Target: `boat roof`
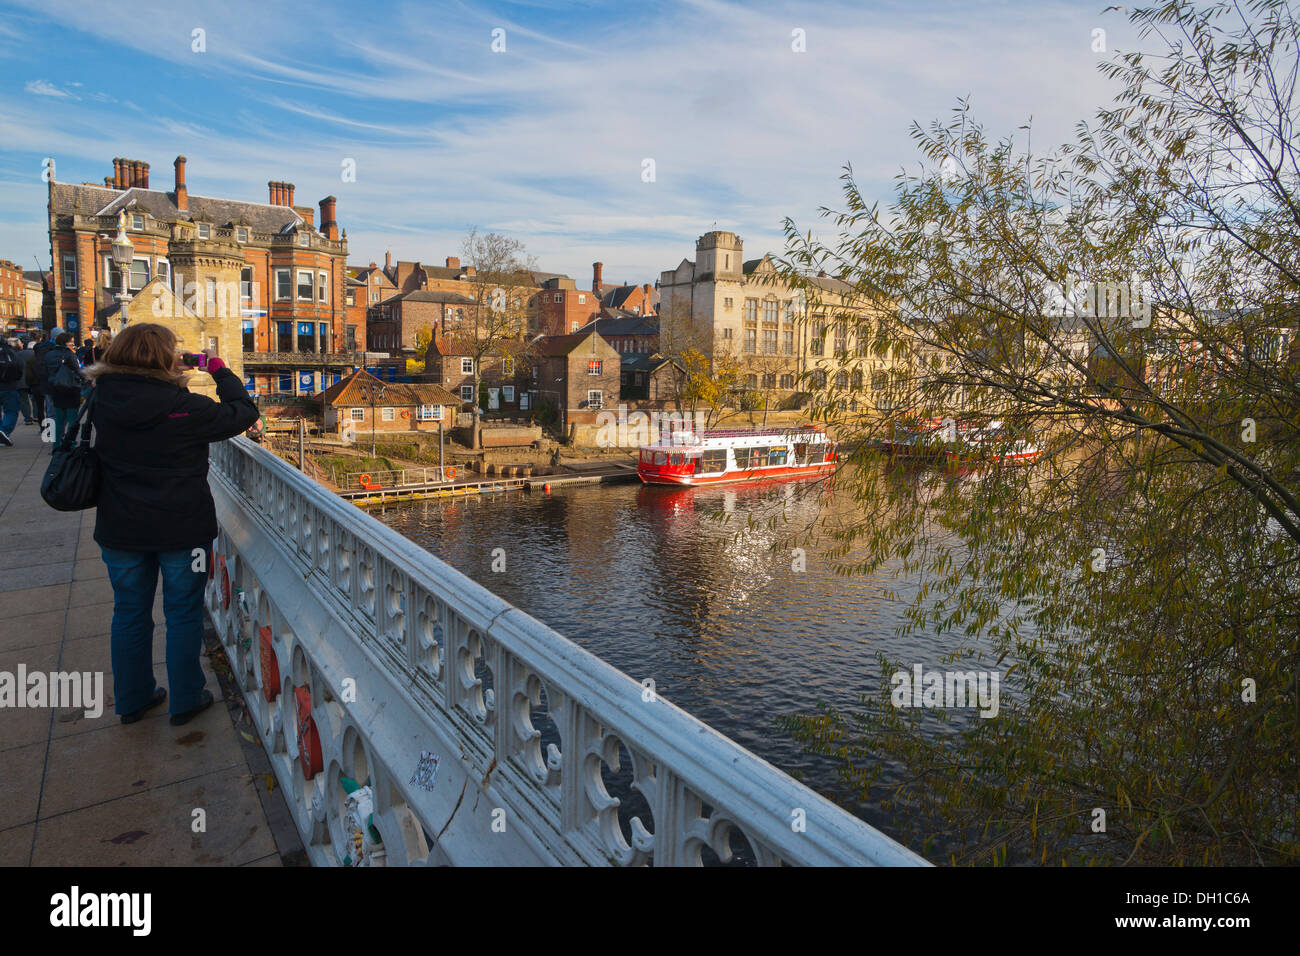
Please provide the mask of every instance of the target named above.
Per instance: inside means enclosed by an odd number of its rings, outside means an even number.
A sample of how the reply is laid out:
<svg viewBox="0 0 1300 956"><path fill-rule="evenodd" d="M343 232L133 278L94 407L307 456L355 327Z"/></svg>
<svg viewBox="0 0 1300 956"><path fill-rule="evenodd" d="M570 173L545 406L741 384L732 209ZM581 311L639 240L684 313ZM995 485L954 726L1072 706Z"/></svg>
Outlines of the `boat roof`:
<svg viewBox="0 0 1300 956"><path fill-rule="evenodd" d="M681 452L711 448L726 448L753 442L783 443L802 440L816 443L828 440L823 427L815 425L806 425L787 428L755 428L711 429L700 432L688 431L679 431L657 442L640 446L644 450L669 450Z"/></svg>

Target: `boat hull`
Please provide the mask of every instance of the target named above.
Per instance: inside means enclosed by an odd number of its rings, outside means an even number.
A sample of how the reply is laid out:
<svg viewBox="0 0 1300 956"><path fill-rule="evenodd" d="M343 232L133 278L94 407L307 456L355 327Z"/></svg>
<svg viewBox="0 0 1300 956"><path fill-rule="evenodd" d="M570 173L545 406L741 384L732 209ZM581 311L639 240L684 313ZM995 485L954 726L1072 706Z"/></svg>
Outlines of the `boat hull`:
<svg viewBox="0 0 1300 956"><path fill-rule="evenodd" d="M832 472L837 464L832 461L818 463L814 465L777 467L725 472L705 475L686 475L662 474L643 468L638 468L638 475L644 484L679 486L707 486L781 479L813 478Z"/></svg>

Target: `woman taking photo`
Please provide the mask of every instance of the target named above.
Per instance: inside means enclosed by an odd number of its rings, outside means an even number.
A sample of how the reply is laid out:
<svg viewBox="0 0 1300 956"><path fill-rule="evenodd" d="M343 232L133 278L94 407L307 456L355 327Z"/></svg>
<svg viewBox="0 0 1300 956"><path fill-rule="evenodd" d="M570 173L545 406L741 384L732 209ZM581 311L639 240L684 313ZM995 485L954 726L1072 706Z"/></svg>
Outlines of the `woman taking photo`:
<svg viewBox="0 0 1300 956"><path fill-rule="evenodd" d="M114 593L111 650L116 712L123 723L133 723L166 699L167 691L157 686L152 667L153 602L161 572L166 626L166 660L173 726L186 723L213 702L200 666L208 552L217 532L215 507L207 482L209 443L239 435L257 420L259 414L240 380L215 355L208 358L207 371L215 380L219 402L185 390L185 371L174 334L162 324L131 324L114 339L100 362L85 371L94 383L91 414L101 475L94 539L100 545Z"/></svg>

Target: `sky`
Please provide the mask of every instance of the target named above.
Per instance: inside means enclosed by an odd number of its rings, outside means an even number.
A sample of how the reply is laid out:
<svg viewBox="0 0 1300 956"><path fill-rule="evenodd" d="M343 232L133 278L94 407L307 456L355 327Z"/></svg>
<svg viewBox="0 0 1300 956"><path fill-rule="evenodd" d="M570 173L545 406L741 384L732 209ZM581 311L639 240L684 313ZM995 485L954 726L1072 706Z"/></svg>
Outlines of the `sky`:
<svg viewBox="0 0 1300 956"><path fill-rule="evenodd" d="M43 163L52 157L58 181L102 183L116 156L149 161L152 188L172 189L174 157L186 154L189 194L266 202L268 179L293 182L299 206L334 194L352 265L402 259L436 264L458 254L471 227L516 237L540 270L565 273L589 288L592 261L603 261L605 282L650 282L694 253L694 241L712 228L737 232L748 258L782 253L784 218L826 239L830 234L821 207L842 208L842 168L850 163L863 194L888 205L897 173L922 161L908 128L949 117L959 98L970 97L974 117L994 136L1011 135L1032 119L1035 150L1064 141L1115 92L1096 65L1134 42L1124 14L1094 2L871 2L777 4L715 0L625 3L279 3L274 0L103 4L62 0L0 4L0 255L28 268L50 265Z"/></svg>

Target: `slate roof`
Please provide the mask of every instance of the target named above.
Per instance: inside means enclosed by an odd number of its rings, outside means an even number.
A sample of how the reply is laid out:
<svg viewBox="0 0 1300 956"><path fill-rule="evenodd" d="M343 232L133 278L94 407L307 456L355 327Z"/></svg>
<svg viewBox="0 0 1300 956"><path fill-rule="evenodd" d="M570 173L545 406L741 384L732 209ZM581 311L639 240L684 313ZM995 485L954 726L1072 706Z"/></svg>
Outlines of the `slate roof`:
<svg viewBox="0 0 1300 956"><path fill-rule="evenodd" d="M465 305L473 305L476 300L460 293L420 289L392 296L381 301L379 305L405 301Z"/></svg>
<svg viewBox="0 0 1300 956"><path fill-rule="evenodd" d="M557 336L545 336L537 340L538 353L544 356L560 356L572 353L589 338L595 335L600 338L594 331L589 328L585 331Z"/></svg>
<svg viewBox="0 0 1300 956"><path fill-rule="evenodd" d="M648 354L644 353L628 353L621 357L620 363L622 370L654 372L668 364L678 364L659 353Z"/></svg>
<svg viewBox="0 0 1300 956"><path fill-rule="evenodd" d="M171 193L138 187L119 190L103 187L56 183L52 184L51 197L55 214L114 215L123 210L138 209L161 221L185 221L208 222L222 227L232 223L261 232L280 233L305 225L305 220L290 207L189 195L187 211L183 212L176 207Z"/></svg>

